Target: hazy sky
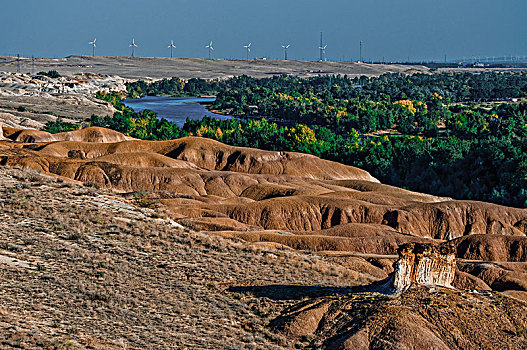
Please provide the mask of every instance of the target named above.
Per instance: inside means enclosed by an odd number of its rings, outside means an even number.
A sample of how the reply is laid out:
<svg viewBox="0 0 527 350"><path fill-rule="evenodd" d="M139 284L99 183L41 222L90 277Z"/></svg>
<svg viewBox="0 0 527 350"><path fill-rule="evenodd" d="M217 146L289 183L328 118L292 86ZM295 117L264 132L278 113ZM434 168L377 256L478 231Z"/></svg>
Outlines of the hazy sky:
<svg viewBox="0 0 527 350"><path fill-rule="evenodd" d="M364 41L363 55L365 59L408 60L442 59L446 53L448 59L477 56L527 55L527 0L260 0L20 0L0 0L0 55L34 55L40 57L58 57L92 53L88 42L97 37L96 55L130 55L129 43L133 36L139 46L136 51L136 56L166 56L171 53L167 47L171 39L178 46L174 54L179 57L208 57L206 46L213 39L215 48L214 56L220 58L245 58L244 45L251 41L253 46L252 57L283 58L282 44L290 43L289 59L318 59L320 30L324 32L324 40L327 45L327 58L333 60L357 60L359 53L359 39Z"/></svg>

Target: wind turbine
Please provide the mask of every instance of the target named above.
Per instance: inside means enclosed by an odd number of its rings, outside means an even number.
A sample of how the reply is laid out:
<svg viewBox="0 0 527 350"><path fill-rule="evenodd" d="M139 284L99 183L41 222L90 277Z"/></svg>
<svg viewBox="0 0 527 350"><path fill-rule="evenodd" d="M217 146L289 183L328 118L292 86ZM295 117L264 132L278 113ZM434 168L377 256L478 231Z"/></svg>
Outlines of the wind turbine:
<svg viewBox="0 0 527 350"><path fill-rule="evenodd" d="M208 45L204 47L209 49L209 59L212 59L212 51L214 50L213 45L213 41L211 41L209 45Z"/></svg>
<svg viewBox="0 0 527 350"><path fill-rule="evenodd" d="M327 45L323 46L322 48L322 46L318 48L321 50L322 57L322 60L321 61L325 62L326 60L326 51Z"/></svg>
<svg viewBox="0 0 527 350"><path fill-rule="evenodd" d="M247 60L249 60L250 53L251 49L251 43L252 45L251 41L248 45L244 45L244 48L248 49L247 50Z"/></svg>
<svg viewBox="0 0 527 350"><path fill-rule="evenodd" d="M173 49L177 48L176 47L174 44L173 40L171 40L171 42L169 46L167 47L170 48L170 57L173 58Z"/></svg>
<svg viewBox="0 0 527 350"><path fill-rule="evenodd" d="M288 44L286 45L282 45L282 47L284 50L284 59L287 60L288 60L288 48L292 45Z"/></svg>
<svg viewBox="0 0 527 350"><path fill-rule="evenodd" d="M90 42L89 41L89 45L93 46L92 47L92 56L95 56L96 39L97 38L94 38L94 40Z"/></svg>
<svg viewBox="0 0 527 350"><path fill-rule="evenodd" d="M135 39L132 39L132 43L128 46L131 47L132 47L132 55L130 56L134 57L135 55L135 48L138 47L135 42Z"/></svg>

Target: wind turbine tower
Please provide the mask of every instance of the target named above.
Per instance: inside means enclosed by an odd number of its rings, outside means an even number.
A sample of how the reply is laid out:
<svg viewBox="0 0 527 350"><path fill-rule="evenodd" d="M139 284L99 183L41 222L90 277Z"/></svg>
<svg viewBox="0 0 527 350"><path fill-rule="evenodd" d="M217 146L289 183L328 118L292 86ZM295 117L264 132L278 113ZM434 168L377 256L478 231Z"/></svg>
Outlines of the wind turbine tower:
<svg viewBox="0 0 527 350"><path fill-rule="evenodd" d="M287 60L288 60L288 48L292 45L288 44L287 45L283 45L282 47L284 50L284 59Z"/></svg>
<svg viewBox="0 0 527 350"><path fill-rule="evenodd" d="M248 49L247 50L247 59L248 61L250 57L251 45L252 43L250 42L249 44L244 46L244 48Z"/></svg>
<svg viewBox="0 0 527 350"><path fill-rule="evenodd" d="M174 44L173 40L171 40L171 42L169 46L167 47L170 48L170 57L173 58L173 49L177 48L176 47Z"/></svg>
<svg viewBox="0 0 527 350"><path fill-rule="evenodd" d="M322 57L321 61L324 62L326 61L326 51L327 45L323 46L320 47L321 53L321 57Z"/></svg>
<svg viewBox="0 0 527 350"><path fill-rule="evenodd" d="M89 45L93 46L92 47L92 57L95 56L96 40L96 38L94 38L94 40L90 42L89 41Z"/></svg>
<svg viewBox="0 0 527 350"><path fill-rule="evenodd" d="M135 55L135 48L138 47L135 42L135 39L132 39L132 41L130 45L128 46L132 48L132 52L131 57L134 57Z"/></svg>
<svg viewBox="0 0 527 350"><path fill-rule="evenodd" d="M211 41L209 45L208 45L205 47L209 49L209 59L212 59L212 51L214 50L213 45L213 41Z"/></svg>

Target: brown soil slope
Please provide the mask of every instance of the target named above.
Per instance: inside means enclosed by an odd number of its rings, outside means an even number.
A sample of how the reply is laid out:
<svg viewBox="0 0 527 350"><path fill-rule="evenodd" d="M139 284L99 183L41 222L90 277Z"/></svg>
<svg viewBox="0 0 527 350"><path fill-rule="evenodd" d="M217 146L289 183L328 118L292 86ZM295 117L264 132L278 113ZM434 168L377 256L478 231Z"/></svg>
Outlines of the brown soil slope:
<svg viewBox="0 0 527 350"><path fill-rule="evenodd" d="M527 276L527 210L471 201L461 201L417 193L381 184L365 171L304 154L233 147L207 139L192 137L160 142L128 140L124 135L96 127L57 135L5 128L2 134L12 141L0 141L0 172L9 171L0 180L4 181L0 230L6 235L0 245L0 263L10 267L5 272L0 297L8 312L0 314L0 343L24 348L23 342L53 349L52 339L73 341L79 347L89 347L92 340L100 348L120 346L104 339L123 339L125 345L140 348L170 344L190 348L218 348L225 344L212 334L221 325L221 339L251 338L250 348L310 347L334 349L396 349L400 348L513 349L525 347L526 312ZM349 294L348 286L378 281L392 272L393 255L401 244L412 242L442 242L446 240L456 249L459 260L454 286L476 292L419 288L393 299L365 294ZM52 329L70 327L65 318L82 330L58 335ZM29 176L17 184L18 171L6 167L19 167ZM220 311L239 304L248 306L244 312ZM40 184L40 173L53 176L47 185ZM86 320L98 320L90 337L84 330L91 329ZM18 267L34 268L38 275L21 272ZM179 309L182 299L196 308ZM293 255L297 269L285 268ZM204 330L208 337L196 337L195 329ZM233 300L229 287L241 293ZM262 326L274 319L270 332ZM34 298L42 293L41 309ZM32 334L31 327L43 330ZM252 250L262 253L256 259ZM318 287L319 282L333 287ZM511 298L502 298L497 290Z"/></svg>
<svg viewBox="0 0 527 350"><path fill-rule="evenodd" d="M330 249L363 252L370 248L372 254L393 254L398 243L425 238L445 240L476 234L510 235L525 236L527 229L527 211L479 202L459 201L412 192L381 184L365 171L308 155L291 152L275 152L229 146L213 140L191 137L168 141L127 140L124 135L100 128L89 128L53 135L33 131L4 129L4 135L19 142L13 143L5 142L0 145L0 165L20 166L90 184L127 192L148 192L148 199L167 208L174 219L192 224L194 228L213 232L222 229L239 231L270 230L264 240L297 247L301 246L316 250ZM296 237L285 239L275 230L294 232ZM244 234L247 240L264 239L258 235ZM371 237L371 244L363 243ZM516 259L508 255L506 260Z"/></svg>
<svg viewBox="0 0 527 350"><path fill-rule="evenodd" d="M24 129L15 129L6 127L3 135L14 141L24 143L40 143L60 141L72 141L94 143L92 142L101 143L118 142L132 139L118 132L111 130L98 127L90 127L69 132L64 132L55 134L51 134L45 131Z"/></svg>
<svg viewBox="0 0 527 350"><path fill-rule="evenodd" d="M327 262L315 255L275 249L271 246L259 246L194 232L187 232L175 227L153 210L142 208L112 192L69 183L33 172L0 167L0 349L13 349L223 349L227 343L231 348L252 349L291 349L293 345L288 339L271 333L264 327L268 319L277 316L275 311L266 316L250 305L255 299L234 295L225 291L230 285L261 283L309 285L316 284L339 287L364 283L374 280L370 275L344 268L333 262ZM303 268L306 261L311 263L310 268Z"/></svg>
<svg viewBox="0 0 527 350"><path fill-rule="evenodd" d="M284 311L271 325L274 330L299 341L302 347L346 350L393 349L520 349L527 347L527 340L523 335L523 330L527 327L526 304L509 298L505 298L497 293L473 294L450 290L430 292L424 287L415 288L396 298L363 293L331 296L308 300Z"/></svg>

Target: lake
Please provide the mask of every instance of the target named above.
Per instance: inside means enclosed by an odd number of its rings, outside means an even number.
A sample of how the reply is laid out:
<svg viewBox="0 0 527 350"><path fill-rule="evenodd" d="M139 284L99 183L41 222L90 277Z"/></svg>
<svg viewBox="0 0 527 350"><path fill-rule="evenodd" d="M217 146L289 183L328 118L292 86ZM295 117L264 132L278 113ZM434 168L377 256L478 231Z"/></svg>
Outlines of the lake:
<svg viewBox="0 0 527 350"><path fill-rule="evenodd" d="M183 126L187 118L194 120L200 120L205 116L213 117L224 120L229 119L233 117L212 113L201 103L210 103L215 101L215 98L181 97L148 96L138 99L127 99L123 101L123 104L131 108L136 112L140 112L147 109L157 113L159 118L163 118L178 125L179 127Z"/></svg>

